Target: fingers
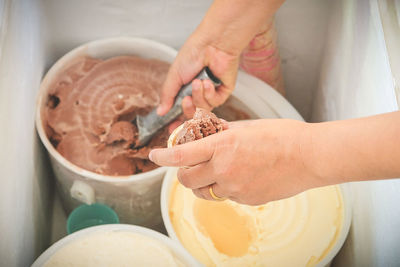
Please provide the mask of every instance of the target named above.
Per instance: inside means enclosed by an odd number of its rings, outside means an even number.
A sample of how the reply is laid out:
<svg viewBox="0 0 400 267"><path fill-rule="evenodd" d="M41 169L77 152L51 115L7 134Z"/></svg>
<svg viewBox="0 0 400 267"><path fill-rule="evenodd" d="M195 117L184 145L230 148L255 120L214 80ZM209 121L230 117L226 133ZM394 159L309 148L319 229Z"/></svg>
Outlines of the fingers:
<svg viewBox="0 0 400 267"><path fill-rule="evenodd" d="M215 90L211 89L212 82L205 84L205 99L211 106L216 107L220 105L225 102L234 89L238 72L239 60L238 56L229 54L219 50L214 47L209 47L207 51L208 58L206 57L207 62L204 63L209 67L213 74L221 80L223 84Z"/></svg>
<svg viewBox="0 0 400 267"><path fill-rule="evenodd" d="M217 90L211 80L199 80L197 79L192 82L193 94L192 92L193 96L194 106L202 108L209 110L220 105L225 102L225 100L229 97L230 93L225 93L224 85L219 86Z"/></svg>
<svg viewBox="0 0 400 267"><path fill-rule="evenodd" d="M193 189L192 191L196 197L200 198L201 199L205 199L205 198L202 194L200 190L201 189Z"/></svg>
<svg viewBox="0 0 400 267"><path fill-rule="evenodd" d="M211 187L212 191L216 197L221 199L228 198L230 197L228 195L218 183L213 183L215 184L210 185L208 189L207 200L210 196L211 198L211 200L216 200L211 195L210 189Z"/></svg>
<svg viewBox="0 0 400 267"><path fill-rule="evenodd" d="M197 188L199 189L194 189L192 190L195 195L200 198L207 200L213 200L213 198L211 196L209 192L209 186L205 186L207 187Z"/></svg>
<svg viewBox="0 0 400 267"><path fill-rule="evenodd" d="M228 196L224 194L223 190L218 184L214 183L214 184L200 188L192 190L195 195L199 198L201 198L207 200L215 201L217 200L213 198L210 193L210 187L212 187L212 190L215 196L216 196L219 198L228 198Z"/></svg>
<svg viewBox="0 0 400 267"><path fill-rule="evenodd" d="M172 106L174 101L175 97L183 85L188 83L199 73L203 66L201 58L194 58L192 52L194 50L198 49L195 44L191 44L187 41L181 49L169 70L161 91L161 98L159 107L157 109L157 113L162 116L166 114Z"/></svg>
<svg viewBox="0 0 400 267"><path fill-rule="evenodd" d="M180 183L186 187L191 189L195 189L207 186L211 184L215 183L215 177L213 177L212 173L212 169L213 169L209 162L207 162L188 168L180 168L177 174L178 179Z"/></svg>
<svg viewBox="0 0 400 267"><path fill-rule="evenodd" d="M157 112L160 115L165 115L172 106L175 97L182 86L192 80L201 70L204 66L208 66L213 73L217 77L224 83L216 89L215 89L211 81L204 81L203 85L196 84L201 88L193 90L193 97L194 105L209 109L221 105L227 99L234 88L236 80L239 63L239 55L235 55L227 53L213 46L208 46L204 47L204 43L193 37L187 40L169 70L161 92L161 100Z"/></svg>
<svg viewBox="0 0 400 267"><path fill-rule="evenodd" d="M182 103L183 113L190 119L193 115L196 107L203 108L209 110L218 105L212 105L206 100L205 95L205 90L207 90L207 94L209 97L213 103L217 103L221 104L219 94L217 93L213 84L210 80L206 80L202 81L198 79L194 79L192 83L192 98L188 97L185 98ZM157 113L160 115L165 115L172 106L174 102L175 97L184 83L183 82L179 75L175 70L175 68L171 68L169 72L161 93L161 101L159 106L157 109ZM212 97L217 99L211 99Z"/></svg>
<svg viewBox="0 0 400 267"><path fill-rule="evenodd" d="M180 183L184 186L192 190L197 197L202 198L208 200L219 200L217 198L228 198L228 193L221 188L216 182L215 175L213 175L213 168L210 162L206 162L189 168L180 168L178 171L177 176ZM215 196L216 198L214 198L211 194L210 187L212 187L212 190Z"/></svg>
<svg viewBox="0 0 400 267"><path fill-rule="evenodd" d="M183 99L182 104L182 106L183 112L185 116L185 118L189 119L193 118L193 116L195 112L196 108L194 104L193 105L193 101L192 97L188 96L187 96Z"/></svg>
<svg viewBox="0 0 400 267"><path fill-rule="evenodd" d="M149 159L155 163L161 166L174 166L178 167L187 166L191 166L199 164L208 161L212 158L214 151L215 143L217 142L218 136L216 135L214 136L210 136L206 138L195 141L181 145L175 146L171 148L157 149L152 150L149 155Z"/></svg>
<svg viewBox="0 0 400 267"><path fill-rule="evenodd" d="M173 105L175 97L182 86L183 84L181 77L178 72L176 66L172 65L169 70L161 92L161 99L159 107L157 109L157 113L161 116L165 115Z"/></svg>
<svg viewBox="0 0 400 267"><path fill-rule="evenodd" d="M227 100L231 93L231 89L228 89L227 86L223 85L219 86L216 90L214 87L211 81L207 80L205 80L205 88L206 86L205 93L205 98L206 100L211 106L216 107L220 106L222 104Z"/></svg>
<svg viewBox="0 0 400 267"><path fill-rule="evenodd" d="M229 93L224 100L224 98L221 98L221 94L218 94L217 90L223 91L224 85L219 86L216 90L213 84L210 80L205 80L203 81L204 93L204 97L206 102L210 105L214 107L221 105L226 99L229 95Z"/></svg>
<svg viewBox="0 0 400 267"><path fill-rule="evenodd" d="M198 79L195 79L192 83L192 94L193 102L196 107L205 108L203 109L211 110L212 108L212 106L208 103L204 97L204 86L205 82L207 82L211 83L212 87L212 90L215 90L211 81L207 80L202 81Z"/></svg>
<svg viewBox="0 0 400 267"><path fill-rule="evenodd" d="M192 85L192 101L186 100L182 102L182 105L185 115L188 114L190 118L195 106L209 110L220 105L226 101L233 89L236 77L236 73L233 77L229 77L229 80L234 79L233 82L225 83L216 89L211 80L204 80L202 81L198 79L193 80ZM157 113L162 116L166 114L173 105L175 97L181 88L185 83L187 74L184 74L185 78L183 79L177 70L177 69L173 64L169 71L161 92L161 99L159 107L157 109ZM192 78L195 74L190 73Z"/></svg>

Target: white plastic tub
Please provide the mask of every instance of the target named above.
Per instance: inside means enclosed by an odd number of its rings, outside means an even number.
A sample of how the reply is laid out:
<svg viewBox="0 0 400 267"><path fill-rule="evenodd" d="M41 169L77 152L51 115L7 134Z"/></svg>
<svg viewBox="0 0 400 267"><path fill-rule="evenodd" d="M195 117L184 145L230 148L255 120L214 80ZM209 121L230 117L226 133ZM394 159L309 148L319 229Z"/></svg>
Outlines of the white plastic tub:
<svg viewBox="0 0 400 267"><path fill-rule="evenodd" d="M185 266L201 266L190 254L186 252L182 246L177 242L172 240L164 235L152 230L137 226L118 224L107 225L92 227L76 232L58 241L49 248L33 263L32 267L37 267L44 266L55 254L66 246L72 243L94 235L111 232L111 233L120 232L129 232L150 238L152 240L165 247L165 253L169 253L181 263ZM119 250L129 251L130 248L124 244L120 244ZM134 263L130 262L125 262L124 267ZM86 250L91 248L85 247ZM93 257L95 256L91 255L89 256Z"/></svg>
<svg viewBox="0 0 400 267"><path fill-rule="evenodd" d="M333 247L329 252L315 267L328 267L331 265L332 261L339 251L343 245L347 237L350 228L352 212L351 211L351 200L346 186L340 186L341 194L342 192L344 211L343 224L337 240ZM170 195L173 186L176 181L177 168L170 168L167 172L165 178L163 182L161 194L161 208L163 220L168 234L173 240L180 241L175 231L173 226L169 215ZM286 255L289 257L291 255Z"/></svg>
<svg viewBox="0 0 400 267"><path fill-rule="evenodd" d="M80 46L68 53L57 61L48 72L42 82L37 100L36 115L36 127L42 142L48 151L57 182L58 190L64 207L68 213L74 208L83 203L89 204L97 202L106 204L116 211L122 223L130 223L144 226L159 230L163 229L159 205L159 200L161 184L166 168L158 168L148 172L127 176L108 176L95 173L81 168L66 160L51 144L45 133L40 111L46 103L47 91L56 73L71 61L84 55L103 59L123 55L136 55L146 58L155 58L169 62L175 58L176 51L168 46L149 40L137 38L116 38L96 41Z"/></svg>
<svg viewBox="0 0 400 267"><path fill-rule="evenodd" d="M292 119L303 120L294 108L278 93L269 86L252 77L240 72L238 79L237 89L233 94L244 102L251 104L251 111L254 116L260 118L288 118ZM343 198L344 208L344 216L342 228L337 241L334 246L326 256L318 263L317 267L323 267L330 266L333 259L343 245L349 232L351 221L351 201L346 186L340 186ZM170 219L169 212L170 194L173 184L176 180L176 168L170 168L167 172L163 182L161 194L161 210L164 224L166 228L168 235L173 239L180 242L175 232ZM245 88L255 94L244 93L247 92L239 88L241 88Z"/></svg>

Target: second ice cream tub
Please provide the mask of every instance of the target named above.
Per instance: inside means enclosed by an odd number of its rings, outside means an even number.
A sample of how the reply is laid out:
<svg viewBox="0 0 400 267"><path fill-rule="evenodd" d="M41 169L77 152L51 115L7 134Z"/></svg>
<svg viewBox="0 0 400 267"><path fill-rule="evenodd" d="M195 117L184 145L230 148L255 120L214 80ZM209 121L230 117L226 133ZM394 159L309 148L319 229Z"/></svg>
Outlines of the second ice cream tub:
<svg viewBox="0 0 400 267"><path fill-rule="evenodd" d="M196 258L206 266L316 266L320 267L328 266L343 244L348 233L351 219L350 199L344 186L330 186L312 189L287 199L280 200L257 206L242 205L230 200L218 201L210 201L197 198L190 189L186 188L177 181L177 168L170 168L164 180L161 195L161 208L165 226L170 237L178 241ZM221 122L211 113L198 109L192 120L185 122L184 127L178 127L171 135L168 141L168 146L193 141L222 130ZM276 117L282 117L282 106L276 109ZM265 117L260 112L258 117Z"/></svg>
<svg viewBox="0 0 400 267"><path fill-rule="evenodd" d="M163 219L168 233L171 238L179 242L198 260L206 266L308 266L327 267L343 245L349 230L351 218L351 213L349 197L345 189L338 186L331 186L309 190L293 197L257 206L242 205L229 200L218 202L205 200L195 197L191 190L183 187L176 178L177 168L171 168L167 173L163 184L161 200Z"/></svg>
<svg viewBox="0 0 400 267"><path fill-rule="evenodd" d="M81 230L65 237L54 244L49 248L33 263L32 267L39 267L44 266L48 267L63 266L83 266L87 267L100 266L168 266L172 267L195 266L202 266L176 242L165 236L155 231L142 227L131 225L103 225Z"/></svg>

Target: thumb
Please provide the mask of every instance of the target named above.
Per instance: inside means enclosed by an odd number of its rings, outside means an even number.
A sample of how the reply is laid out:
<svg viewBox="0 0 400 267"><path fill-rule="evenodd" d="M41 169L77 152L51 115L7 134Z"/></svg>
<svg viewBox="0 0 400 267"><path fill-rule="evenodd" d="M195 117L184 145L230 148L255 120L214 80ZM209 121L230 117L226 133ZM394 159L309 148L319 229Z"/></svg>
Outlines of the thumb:
<svg viewBox="0 0 400 267"><path fill-rule="evenodd" d="M217 140L219 135L213 135L205 138L184 144L175 146L171 148L155 149L152 150L149 155L149 159L158 165L163 166L173 166L177 167L188 166L192 166L208 161L212 158Z"/></svg>

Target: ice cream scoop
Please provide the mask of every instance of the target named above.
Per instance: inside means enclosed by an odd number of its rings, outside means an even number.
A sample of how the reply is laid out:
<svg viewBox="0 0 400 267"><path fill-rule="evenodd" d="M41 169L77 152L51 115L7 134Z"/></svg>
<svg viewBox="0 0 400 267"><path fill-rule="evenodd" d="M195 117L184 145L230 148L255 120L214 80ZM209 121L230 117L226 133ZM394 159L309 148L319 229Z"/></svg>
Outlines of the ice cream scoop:
<svg viewBox="0 0 400 267"><path fill-rule="evenodd" d="M143 116L139 115L136 118L136 124L138 128L138 145L139 147L144 145L151 140L152 137L161 129L177 118L178 116L182 114L182 108L181 104L184 97L192 95L192 87L191 80L188 84L183 85L176 97L174 103L172 107L166 115L162 116L158 115L155 109L146 115ZM193 79L198 79L203 80L208 79L212 81L215 87L221 85L222 83L211 71L207 66Z"/></svg>

